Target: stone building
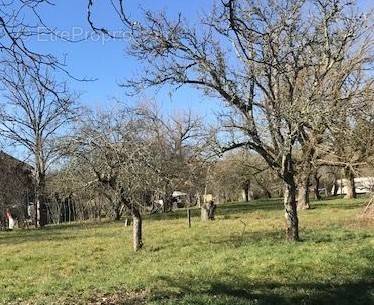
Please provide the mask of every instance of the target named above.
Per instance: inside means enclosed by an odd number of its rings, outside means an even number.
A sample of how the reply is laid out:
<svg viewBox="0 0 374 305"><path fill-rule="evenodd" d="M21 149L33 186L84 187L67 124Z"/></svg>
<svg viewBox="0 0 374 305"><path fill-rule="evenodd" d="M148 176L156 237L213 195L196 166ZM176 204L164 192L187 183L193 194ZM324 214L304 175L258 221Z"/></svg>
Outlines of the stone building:
<svg viewBox="0 0 374 305"><path fill-rule="evenodd" d="M17 218L23 218L27 215L27 211L29 202L32 202L33 184L32 173L33 169L30 165L11 156L0 150L0 220L3 220L3 216L6 209L10 208L13 215Z"/></svg>

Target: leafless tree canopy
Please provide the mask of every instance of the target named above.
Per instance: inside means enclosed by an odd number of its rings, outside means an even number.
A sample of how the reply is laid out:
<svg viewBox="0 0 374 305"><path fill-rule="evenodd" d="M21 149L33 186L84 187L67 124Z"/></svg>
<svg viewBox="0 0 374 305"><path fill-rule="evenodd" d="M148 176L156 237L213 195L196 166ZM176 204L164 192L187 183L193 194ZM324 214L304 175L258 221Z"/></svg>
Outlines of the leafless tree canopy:
<svg viewBox="0 0 374 305"><path fill-rule="evenodd" d="M296 0L268 1L227 0L219 2L198 26L191 25L180 15L174 21L163 13L145 12L143 21L132 20L128 17L123 0L111 1L129 34L129 53L146 64L143 72L136 78L128 81L123 85L136 93L147 87L169 84L177 87L191 85L202 90L205 94L219 98L232 109L223 118L223 130L232 134L231 141L225 145L228 149L244 147L254 150L265 159L268 164L286 184L285 206L288 226L288 239L298 240L296 204L295 165L293 154L294 147L302 147L311 141L320 144L319 138L331 123L331 117L342 108L350 107L352 99L362 94L367 75L363 72L371 62L370 53L371 47L370 26L367 16L359 13L352 3L340 0L329 1L315 0L308 1ZM95 1L89 1L89 22L95 31L108 32L96 26L92 14Z"/></svg>
<svg viewBox="0 0 374 305"><path fill-rule="evenodd" d="M0 2L0 48L1 52L0 59L0 77L6 76L6 68L8 64L13 64L22 65L25 70L31 75L40 81L44 81L43 74L39 73L40 69L48 67L55 69L65 70L64 62L59 61L57 57L49 53L42 53L35 50L31 46L32 41L37 39L38 35L48 34L55 35L55 28L50 26L45 23L40 13L41 7L49 6L53 6L53 2L48 0L10 0Z"/></svg>
<svg viewBox="0 0 374 305"><path fill-rule="evenodd" d="M85 188L92 188L104 196L110 202L114 218L119 220L124 211L132 215L134 223L134 251L142 248L142 223L141 212L146 202L145 194L157 189L156 181L159 168L157 162L156 152L152 149L154 145L152 140L148 122L139 115L139 109L125 108L117 111L94 113L90 112L81 119L73 136L67 142L65 146L65 153L84 170L80 176L80 185Z"/></svg>
<svg viewBox="0 0 374 305"><path fill-rule="evenodd" d="M63 135L69 122L71 122L75 116L75 100L66 89L65 85L55 81L47 69L43 75L39 73L43 78L43 82L28 73L27 69L22 64L18 65L14 62L13 65L8 66L6 70L7 74L2 81L5 89L0 111L0 136L4 137L10 145L21 146L26 154L32 162L34 168L35 186L35 204L44 204L43 196L45 192L46 174L49 167L56 159L58 155L57 142L59 137Z"/></svg>
<svg viewBox="0 0 374 305"><path fill-rule="evenodd" d="M47 200L46 184L49 167L63 153L62 166L54 169L49 188L59 185L62 190L52 195L61 206L62 196L69 198L69 204L78 193L99 215L104 205L117 221L125 212L132 215L134 223L134 250L142 247L142 212L154 212L155 202L162 202L163 212L169 211L174 201L173 190L188 195L188 206L194 204L213 185L226 197L225 186L229 185L236 191L243 190L248 201L251 189L256 188L269 197L281 183L283 189L287 239L295 241L299 239L296 191L300 207L309 207L308 194L312 180L318 198L322 172L329 168L335 186L337 177L335 167L343 168L354 195L354 178L357 171L372 162L374 154L373 129L372 33L371 14L362 14L350 0L282 0L278 1L226 0L218 1L196 24L192 24L180 14L173 19L163 12L145 11L140 20L133 20L127 12L125 0L108 0L127 34L127 52L142 63L141 73L121 84L131 96L151 87L169 86L178 89L184 86L193 87L212 99L221 101L224 106L218 117L219 127L212 132L199 114L186 113L170 116L162 115L155 106L146 103L99 112L87 111L78 116L74 97L64 83L57 82L53 76L54 70L66 71L63 64L53 55L36 52L30 47L39 34L55 35L54 29L45 24L40 13L42 6L54 6L49 0L10 0L0 2L0 83L3 90L0 114L0 135L12 144L21 145L32 156L35 180L35 201L39 203ZM108 25L97 25L95 18L95 0L87 0L88 22L94 31L115 38ZM213 158L235 149L239 151L228 155L218 162ZM75 122L72 135L66 136L69 124ZM208 186L210 179L216 180ZM266 185L270 181L275 187Z"/></svg>
<svg viewBox="0 0 374 305"><path fill-rule="evenodd" d="M48 70L42 75L45 80L42 84L32 76L29 75L22 65L16 65L7 69L7 75L3 80L5 90L3 96L3 102L0 114L0 133L15 144L20 144L26 147L30 152L35 153L36 147L36 139L43 144L46 148L50 148L52 137L56 135L64 124L65 124L75 116L74 100L73 96L69 93L64 83L59 83L55 80ZM54 152L52 149L43 152L47 160L51 158Z"/></svg>

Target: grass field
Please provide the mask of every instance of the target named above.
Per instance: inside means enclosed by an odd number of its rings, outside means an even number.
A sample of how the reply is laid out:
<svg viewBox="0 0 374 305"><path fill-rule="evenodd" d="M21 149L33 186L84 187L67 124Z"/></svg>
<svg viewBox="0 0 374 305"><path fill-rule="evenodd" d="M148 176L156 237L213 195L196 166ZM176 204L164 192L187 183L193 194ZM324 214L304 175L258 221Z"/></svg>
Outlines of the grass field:
<svg viewBox="0 0 374 305"><path fill-rule="evenodd" d="M119 223L89 224L75 224L63 226L53 226L43 230L0 232L0 304L162 304L213 304L217 305L270 304L368 305L374 303L374 223L358 218L364 199L349 201L336 199L313 204L314 209L299 212L302 242L289 243L284 240L282 207L279 201L255 201L248 204L235 204L220 206L217 211L217 219L213 222L203 223L198 220L198 210L194 211L192 228L188 229L183 212L147 218L144 222L144 250L134 254L131 249L131 228Z"/></svg>

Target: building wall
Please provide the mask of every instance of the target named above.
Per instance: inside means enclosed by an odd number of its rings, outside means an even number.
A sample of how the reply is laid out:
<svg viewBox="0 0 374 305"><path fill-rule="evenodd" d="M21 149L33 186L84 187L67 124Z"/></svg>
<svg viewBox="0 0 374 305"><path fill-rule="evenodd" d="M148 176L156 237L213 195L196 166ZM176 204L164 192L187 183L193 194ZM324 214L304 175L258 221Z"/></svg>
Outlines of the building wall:
<svg viewBox="0 0 374 305"><path fill-rule="evenodd" d="M355 183L356 191L357 194L364 194L369 193L374 191L374 177L359 177L354 179ZM346 187L348 183L347 179L341 179L343 180L338 180L337 184L338 186L338 190L337 194L346 194L347 190L347 187ZM334 190L333 188L332 193Z"/></svg>
<svg viewBox="0 0 374 305"><path fill-rule="evenodd" d="M32 167L23 162L16 159L5 153L0 151L0 217L2 218L6 208L11 208L15 214L22 214L22 217L26 212L27 206L27 202L32 199L33 182L32 181Z"/></svg>

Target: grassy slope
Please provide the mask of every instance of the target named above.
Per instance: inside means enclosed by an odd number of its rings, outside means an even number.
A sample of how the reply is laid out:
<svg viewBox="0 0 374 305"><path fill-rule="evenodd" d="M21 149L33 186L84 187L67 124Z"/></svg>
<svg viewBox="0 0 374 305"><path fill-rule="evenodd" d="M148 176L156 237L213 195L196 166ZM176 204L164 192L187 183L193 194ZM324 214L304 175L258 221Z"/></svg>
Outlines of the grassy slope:
<svg viewBox="0 0 374 305"><path fill-rule="evenodd" d="M0 305L10 300L26 300L30 304L88 304L93 295L123 291L115 304L261 304L324 304L355 305L374 304L374 250L374 240L373 223L363 221L356 217L362 207L362 201L329 200L315 205L315 209L300 212L301 235L303 242L291 244L284 241L282 207L278 201L257 201L250 204L237 204L220 206L216 222L201 223L197 216L198 211L194 211L193 226L188 230L183 214L171 214L165 217L158 216L145 220L144 227L145 248L135 255L131 250L131 229L118 223L96 225L92 224L52 227L42 231L17 231L0 234ZM94 304L112 304L108 301Z"/></svg>

